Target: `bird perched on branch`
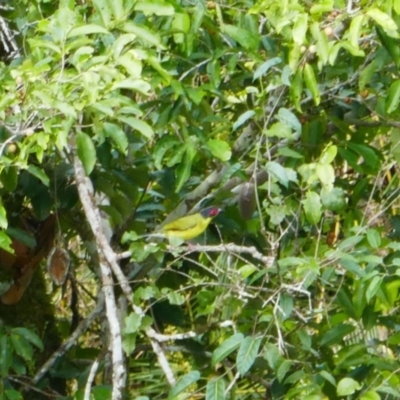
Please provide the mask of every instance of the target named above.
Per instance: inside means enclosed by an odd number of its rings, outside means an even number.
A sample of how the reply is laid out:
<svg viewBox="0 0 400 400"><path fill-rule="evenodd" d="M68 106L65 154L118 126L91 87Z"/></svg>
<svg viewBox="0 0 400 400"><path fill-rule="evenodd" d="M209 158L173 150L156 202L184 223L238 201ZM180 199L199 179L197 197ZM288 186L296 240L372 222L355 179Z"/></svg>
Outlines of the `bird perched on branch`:
<svg viewBox="0 0 400 400"><path fill-rule="evenodd" d="M157 232L169 238L174 237L184 240L189 240L194 238L200 235L205 231L212 219L218 215L222 210L214 206L212 206L201 210L200 212L180 218L165 225L161 227Z"/></svg>

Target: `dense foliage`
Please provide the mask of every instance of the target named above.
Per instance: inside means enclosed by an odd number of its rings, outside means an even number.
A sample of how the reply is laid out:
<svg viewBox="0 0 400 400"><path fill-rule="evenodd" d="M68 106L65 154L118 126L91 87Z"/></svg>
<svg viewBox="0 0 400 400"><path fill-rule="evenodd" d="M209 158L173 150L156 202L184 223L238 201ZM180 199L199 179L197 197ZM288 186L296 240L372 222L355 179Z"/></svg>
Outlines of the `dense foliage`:
<svg viewBox="0 0 400 400"><path fill-rule="evenodd" d="M235 2L151 0L22 1L1 5L0 126L0 248L1 317L0 338L0 399L44 398L143 399L354 399L371 400L400 398L399 358L400 219L396 216L399 203L400 121L400 2L388 0L343 1L257 0ZM144 237L162 223L212 204L225 209L193 244ZM47 272L37 267L47 259ZM6 44L11 42L18 49L12 53Z"/></svg>

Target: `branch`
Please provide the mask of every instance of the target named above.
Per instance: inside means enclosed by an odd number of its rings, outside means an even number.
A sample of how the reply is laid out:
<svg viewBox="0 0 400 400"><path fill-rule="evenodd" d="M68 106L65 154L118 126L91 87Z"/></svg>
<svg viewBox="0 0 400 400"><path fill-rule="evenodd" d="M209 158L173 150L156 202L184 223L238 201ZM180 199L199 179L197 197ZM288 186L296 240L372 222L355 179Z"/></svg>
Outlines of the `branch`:
<svg viewBox="0 0 400 400"><path fill-rule="evenodd" d="M88 316L88 317L81 321L75 330L66 341L62 344L58 350L54 352L50 358L44 364L33 378L33 383L37 384L49 370L59 358L67 352L76 342L79 338L88 328L93 322L102 312L104 308L104 296L100 293L98 297L97 304L95 308Z"/></svg>
<svg viewBox="0 0 400 400"><path fill-rule="evenodd" d="M133 293L128 280L123 273L118 263L118 257L111 247L102 229L100 213L98 207L91 201L94 197L93 188L90 181L86 176L81 162L76 155L74 161L75 174L79 193L86 216L95 237L102 271L107 274L107 280L111 280L110 287L112 294L108 299L111 307L116 309L111 272L115 274L123 292L136 314L143 317L145 315L144 310L133 303ZM156 333L152 327L146 327L145 332L151 343L154 351L170 385L174 385L176 382L172 369L160 344L153 338ZM108 316L114 321L110 326L110 330L113 335L114 332L114 340L121 341L120 326L115 310L115 315ZM115 362L120 363L123 369L122 359L115 358ZM122 385L122 375L119 375L117 383ZM122 357L122 342L121 346L118 350ZM113 395L113 399L116 400L120 398ZM121 374L122 370L117 373ZM118 378L114 376L114 380ZM118 392L120 390L114 389ZM119 336L117 335L118 330Z"/></svg>
<svg viewBox="0 0 400 400"><path fill-rule="evenodd" d="M268 268L272 266L276 260L276 256L266 256L259 252L254 246L248 247L237 245L233 243L228 244L214 245L193 245L184 247L184 251L188 253L197 252L229 252L239 254L250 254L252 257L261 262Z"/></svg>
<svg viewBox="0 0 400 400"><path fill-rule="evenodd" d="M121 326L118 319L117 306L114 291L114 283L109 258L115 259L115 255L109 245L106 237L103 231L101 216L99 210L92 200L94 197L94 190L91 182L86 176L81 162L77 156L74 156L74 166L78 192L86 217L93 232L96 242L102 281L102 287L105 298L106 308L106 312L110 333L110 345L112 352L113 381L112 398L116 400L122 399L126 380L126 374L122 344ZM105 242L108 246L103 246Z"/></svg>

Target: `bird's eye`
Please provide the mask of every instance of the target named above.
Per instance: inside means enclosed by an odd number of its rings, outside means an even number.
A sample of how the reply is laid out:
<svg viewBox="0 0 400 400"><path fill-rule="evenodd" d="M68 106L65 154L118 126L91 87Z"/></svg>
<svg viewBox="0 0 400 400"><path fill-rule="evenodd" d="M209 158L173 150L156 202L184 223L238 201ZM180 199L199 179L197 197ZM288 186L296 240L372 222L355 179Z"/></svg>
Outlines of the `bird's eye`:
<svg viewBox="0 0 400 400"><path fill-rule="evenodd" d="M218 209L213 209L210 211L210 215L213 216L217 215L218 213Z"/></svg>

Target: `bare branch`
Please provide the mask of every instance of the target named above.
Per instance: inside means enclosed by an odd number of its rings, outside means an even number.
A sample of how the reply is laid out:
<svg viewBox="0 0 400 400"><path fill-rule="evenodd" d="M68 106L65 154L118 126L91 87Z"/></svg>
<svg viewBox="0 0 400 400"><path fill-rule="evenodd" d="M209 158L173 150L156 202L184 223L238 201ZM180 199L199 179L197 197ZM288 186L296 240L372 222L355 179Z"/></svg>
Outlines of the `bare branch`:
<svg viewBox="0 0 400 400"><path fill-rule="evenodd" d="M103 312L104 306L104 297L100 292L99 294L97 304L93 311L88 315L88 317L81 321L75 330L65 342L61 345L59 349L55 352L51 356L40 369L34 377L32 382L35 384L39 382L50 369L59 358L63 355L76 343L80 336L84 333L97 317Z"/></svg>

